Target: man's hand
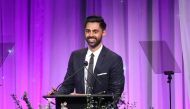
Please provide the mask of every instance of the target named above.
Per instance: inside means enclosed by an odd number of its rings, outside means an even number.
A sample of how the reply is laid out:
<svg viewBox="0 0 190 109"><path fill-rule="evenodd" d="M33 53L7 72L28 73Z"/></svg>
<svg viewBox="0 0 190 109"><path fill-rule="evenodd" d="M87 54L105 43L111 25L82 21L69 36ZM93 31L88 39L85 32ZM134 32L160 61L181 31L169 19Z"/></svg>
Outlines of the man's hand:
<svg viewBox="0 0 190 109"><path fill-rule="evenodd" d="M53 93L57 91L53 86L52 88L48 93L47 95L49 96L55 94Z"/></svg>

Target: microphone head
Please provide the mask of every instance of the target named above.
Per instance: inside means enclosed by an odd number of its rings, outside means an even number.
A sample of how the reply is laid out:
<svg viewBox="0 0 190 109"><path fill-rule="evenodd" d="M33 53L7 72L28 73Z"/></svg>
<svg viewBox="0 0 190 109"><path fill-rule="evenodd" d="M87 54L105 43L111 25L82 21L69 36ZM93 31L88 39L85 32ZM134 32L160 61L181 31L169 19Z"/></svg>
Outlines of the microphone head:
<svg viewBox="0 0 190 109"><path fill-rule="evenodd" d="M88 64L88 62L86 61L84 61L84 66L87 66Z"/></svg>

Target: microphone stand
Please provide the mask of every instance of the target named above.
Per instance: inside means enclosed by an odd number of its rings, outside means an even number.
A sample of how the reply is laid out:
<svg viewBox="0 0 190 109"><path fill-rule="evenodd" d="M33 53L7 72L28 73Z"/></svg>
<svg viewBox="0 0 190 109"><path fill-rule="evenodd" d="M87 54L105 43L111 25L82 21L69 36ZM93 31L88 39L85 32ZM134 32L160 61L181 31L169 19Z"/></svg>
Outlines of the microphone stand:
<svg viewBox="0 0 190 109"><path fill-rule="evenodd" d="M93 78L100 84L102 83L95 77L94 73L90 72L88 68L87 69L85 65L84 67L90 75L92 75ZM86 79L87 83L88 84L89 84L87 80ZM92 88L92 84L90 84L91 86Z"/></svg>
<svg viewBox="0 0 190 109"><path fill-rule="evenodd" d="M172 71L164 71L164 74L169 76L168 77L167 79L168 79L167 83L169 83L169 92L170 96L169 94L170 105L170 109L171 109L171 85L172 75L175 73Z"/></svg>
<svg viewBox="0 0 190 109"><path fill-rule="evenodd" d="M99 104L101 101L100 97L99 99L100 100L98 104L98 101L94 100L93 97L89 96L91 95L90 93L88 97L87 95L87 104L86 108L88 109L97 108L101 105ZM91 74L92 76L98 83L98 84L102 84L101 83L95 76L93 72L89 71L88 67L87 69L86 66L84 66L84 67L90 76ZM93 84L90 84L88 80L85 78L85 80L88 86L90 86L91 89L93 89ZM104 91L100 92L97 94L101 94L106 92ZM87 61L84 62L89 63Z"/></svg>

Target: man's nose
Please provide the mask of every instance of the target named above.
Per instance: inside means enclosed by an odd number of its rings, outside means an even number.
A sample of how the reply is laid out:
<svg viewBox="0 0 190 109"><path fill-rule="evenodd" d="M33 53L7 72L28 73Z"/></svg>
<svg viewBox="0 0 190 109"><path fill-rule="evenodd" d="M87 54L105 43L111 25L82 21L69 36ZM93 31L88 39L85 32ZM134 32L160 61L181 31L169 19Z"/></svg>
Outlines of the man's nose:
<svg viewBox="0 0 190 109"><path fill-rule="evenodd" d="M89 36L93 36L94 35L92 31L90 31L89 34Z"/></svg>

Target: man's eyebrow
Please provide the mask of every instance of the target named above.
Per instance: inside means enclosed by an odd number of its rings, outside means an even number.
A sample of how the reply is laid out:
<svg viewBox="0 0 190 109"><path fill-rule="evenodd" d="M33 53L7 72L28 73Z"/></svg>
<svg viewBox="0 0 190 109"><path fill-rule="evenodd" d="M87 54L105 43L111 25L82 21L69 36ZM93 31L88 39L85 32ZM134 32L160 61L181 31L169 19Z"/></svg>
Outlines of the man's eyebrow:
<svg viewBox="0 0 190 109"><path fill-rule="evenodd" d="M99 29L92 29L94 30L88 29L84 29L86 30L95 31Z"/></svg>

